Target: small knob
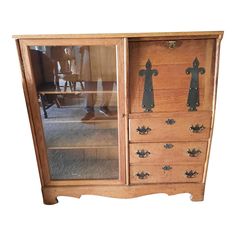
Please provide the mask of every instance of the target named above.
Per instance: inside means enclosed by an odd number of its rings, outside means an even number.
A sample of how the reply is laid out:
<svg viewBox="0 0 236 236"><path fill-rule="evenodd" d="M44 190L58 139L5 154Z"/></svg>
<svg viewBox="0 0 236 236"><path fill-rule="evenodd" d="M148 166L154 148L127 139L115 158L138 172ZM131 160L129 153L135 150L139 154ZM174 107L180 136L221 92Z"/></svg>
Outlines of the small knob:
<svg viewBox="0 0 236 236"><path fill-rule="evenodd" d="M168 119L165 121L167 125L172 125L176 123L177 122L173 119Z"/></svg>
<svg viewBox="0 0 236 236"><path fill-rule="evenodd" d="M174 147L174 145L170 143L166 143L165 145L164 143L164 148L166 149L170 149Z"/></svg>
<svg viewBox="0 0 236 236"><path fill-rule="evenodd" d="M162 167L163 170L168 171L172 169L173 168L169 165L166 165Z"/></svg>

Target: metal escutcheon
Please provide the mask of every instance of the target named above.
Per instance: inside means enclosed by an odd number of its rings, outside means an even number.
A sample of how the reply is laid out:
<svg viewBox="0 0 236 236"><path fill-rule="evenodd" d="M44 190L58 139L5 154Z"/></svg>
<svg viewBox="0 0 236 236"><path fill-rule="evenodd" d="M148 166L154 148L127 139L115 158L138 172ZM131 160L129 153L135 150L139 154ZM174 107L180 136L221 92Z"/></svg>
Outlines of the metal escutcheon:
<svg viewBox="0 0 236 236"><path fill-rule="evenodd" d="M170 149L174 147L174 145L170 143L166 143L165 145L164 143L164 148L166 149Z"/></svg>
<svg viewBox="0 0 236 236"><path fill-rule="evenodd" d="M164 122L168 125L172 125L176 123L177 122L173 119L168 119Z"/></svg>
<svg viewBox="0 0 236 236"><path fill-rule="evenodd" d="M194 133L200 133L206 128L202 125L198 124L194 125L193 124L190 128L190 131Z"/></svg>
<svg viewBox="0 0 236 236"><path fill-rule="evenodd" d="M135 153L137 154L139 158L147 158L151 153L147 150L145 150L141 149L143 150L139 150Z"/></svg>
<svg viewBox="0 0 236 236"><path fill-rule="evenodd" d="M187 152L190 157L197 157L199 154L200 156L201 150L193 148L194 149L188 149Z"/></svg>
<svg viewBox="0 0 236 236"><path fill-rule="evenodd" d="M168 171L172 169L173 168L169 165L166 165L162 167L163 170Z"/></svg>
<svg viewBox="0 0 236 236"><path fill-rule="evenodd" d="M190 171L186 171L185 174L187 177L188 178L195 178L198 174L198 172L191 170Z"/></svg>
<svg viewBox="0 0 236 236"><path fill-rule="evenodd" d="M139 134L144 135L148 134L151 130L151 128L143 126L139 127L135 130L139 133Z"/></svg>
<svg viewBox="0 0 236 236"><path fill-rule="evenodd" d="M135 175L140 179L146 179L150 174L147 172L141 171L143 172L139 172Z"/></svg>

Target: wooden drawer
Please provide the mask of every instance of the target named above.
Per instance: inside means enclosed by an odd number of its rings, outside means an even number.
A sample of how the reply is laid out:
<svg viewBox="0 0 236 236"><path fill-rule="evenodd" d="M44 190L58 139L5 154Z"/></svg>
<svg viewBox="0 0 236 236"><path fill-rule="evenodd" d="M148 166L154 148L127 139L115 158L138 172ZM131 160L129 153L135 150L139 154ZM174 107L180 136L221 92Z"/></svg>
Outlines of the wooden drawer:
<svg viewBox="0 0 236 236"><path fill-rule="evenodd" d="M199 95L200 105L198 108L199 111L208 110L212 110L212 102L214 79L214 57L215 39L189 40L183 40L179 39L173 42L176 43L174 48L169 48L168 44L170 40L160 41L151 41L131 42L129 48L130 62L129 77L131 90L130 91L130 109L131 113L143 112L142 103L144 88L144 82L145 78L139 74L139 71L145 69L146 62L149 59L152 65L152 69L156 69L159 73L157 75L152 77L153 90L154 96L154 103L153 112L173 111L187 111L188 109L186 103L188 96L191 79L191 75L186 74L186 69L193 66L193 61L197 58L199 62L199 67L203 67L205 70L205 74L199 74Z"/></svg>
<svg viewBox="0 0 236 236"><path fill-rule="evenodd" d="M132 165L134 166L130 166L130 183L132 184L155 183L171 183L192 182L200 182L202 181L203 173L203 165Z"/></svg>
<svg viewBox="0 0 236 236"><path fill-rule="evenodd" d="M143 116L140 118L131 118L129 121L129 128L130 126L129 135L129 140L132 142L144 142L183 141L195 141L208 140L209 136L211 121L211 112L190 112L186 113L167 113L151 114L149 113L147 118L143 118ZM202 127L202 129L200 128L198 132L198 127Z"/></svg>
<svg viewBox="0 0 236 236"><path fill-rule="evenodd" d="M207 142L173 142L171 143L134 143L129 145L130 157L130 163L159 163L163 164L164 163L170 163L185 162L194 163L192 162L202 163L205 161L205 157L207 148Z"/></svg>

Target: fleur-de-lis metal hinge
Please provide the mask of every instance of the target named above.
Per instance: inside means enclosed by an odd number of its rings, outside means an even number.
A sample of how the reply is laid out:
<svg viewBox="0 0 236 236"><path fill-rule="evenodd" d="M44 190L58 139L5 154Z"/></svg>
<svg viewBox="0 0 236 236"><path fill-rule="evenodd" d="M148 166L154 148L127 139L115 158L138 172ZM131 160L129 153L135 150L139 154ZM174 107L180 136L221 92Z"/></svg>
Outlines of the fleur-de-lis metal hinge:
<svg viewBox="0 0 236 236"><path fill-rule="evenodd" d="M200 105L199 98L199 73L202 74L206 73L205 72L205 68L201 67L199 69L199 61L197 56L193 62L193 66L192 68L190 67L186 69L186 74L192 74L192 76L190 84L189 92L188 96L187 105L189 107L189 111L197 111L196 107Z"/></svg>
<svg viewBox="0 0 236 236"><path fill-rule="evenodd" d="M142 108L143 107L145 112L152 112L152 108L155 106L154 101L153 85L152 80L152 76L156 76L158 75L158 71L155 69L152 70L152 65L150 59L148 59L146 63L146 70L140 70L139 73L140 76L145 76L144 89L142 104Z"/></svg>

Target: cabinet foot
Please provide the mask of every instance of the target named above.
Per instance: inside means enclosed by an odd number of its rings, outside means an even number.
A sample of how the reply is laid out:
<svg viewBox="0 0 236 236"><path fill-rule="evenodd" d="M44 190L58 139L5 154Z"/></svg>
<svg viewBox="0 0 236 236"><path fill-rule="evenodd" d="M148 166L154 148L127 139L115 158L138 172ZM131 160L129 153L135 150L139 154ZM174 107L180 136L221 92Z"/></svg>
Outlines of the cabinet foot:
<svg viewBox="0 0 236 236"><path fill-rule="evenodd" d="M191 192L191 200L194 201L203 201L204 199L204 184L201 188L197 189L196 190Z"/></svg>
<svg viewBox="0 0 236 236"><path fill-rule="evenodd" d="M44 204L48 205L52 205L58 203L57 195L53 194L52 192L43 190L42 192L43 194L43 200Z"/></svg>

